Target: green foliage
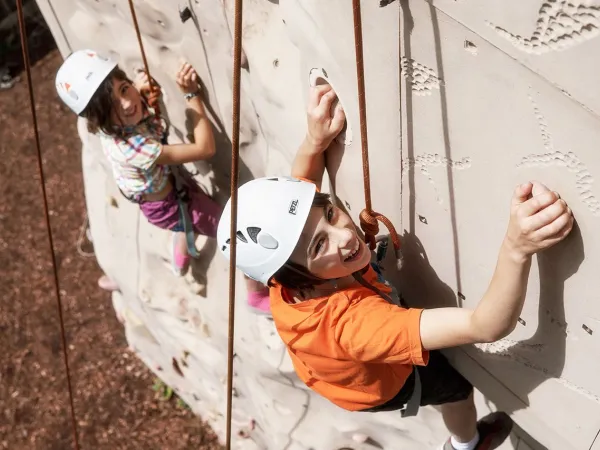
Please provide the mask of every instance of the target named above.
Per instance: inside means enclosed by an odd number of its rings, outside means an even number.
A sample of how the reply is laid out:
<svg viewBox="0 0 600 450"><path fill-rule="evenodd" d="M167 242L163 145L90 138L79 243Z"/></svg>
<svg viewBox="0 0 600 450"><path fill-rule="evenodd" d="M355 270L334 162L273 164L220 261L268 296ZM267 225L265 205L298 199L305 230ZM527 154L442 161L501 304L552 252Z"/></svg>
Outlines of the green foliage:
<svg viewBox="0 0 600 450"><path fill-rule="evenodd" d="M166 384L159 378L155 378L152 388L155 393L157 398L161 401L170 401L173 399L175 399L177 407L182 409L191 410L191 408L180 397L176 395L171 387Z"/></svg>

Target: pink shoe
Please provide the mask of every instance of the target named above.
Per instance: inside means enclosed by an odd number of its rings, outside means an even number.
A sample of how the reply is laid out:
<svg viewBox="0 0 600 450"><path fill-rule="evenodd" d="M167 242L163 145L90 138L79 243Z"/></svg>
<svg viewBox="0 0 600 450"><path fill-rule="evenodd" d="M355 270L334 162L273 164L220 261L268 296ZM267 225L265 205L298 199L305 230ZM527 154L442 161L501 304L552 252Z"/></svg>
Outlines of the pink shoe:
<svg viewBox="0 0 600 450"><path fill-rule="evenodd" d="M109 277L106 275L104 275L99 278L97 283L100 288L110 292L117 291L119 290L119 287L117 283Z"/></svg>
<svg viewBox="0 0 600 450"><path fill-rule="evenodd" d="M259 291L249 291L248 294L247 301L248 305L255 314L271 316L270 305L269 290L270 289L266 288Z"/></svg>
<svg viewBox="0 0 600 450"><path fill-rule="evenodd" d="M189 254L181 254L178 248L177 241L177 234L174 233L172 239L172 262L171 266L173 273L177 276L182 276L185 272L189 264L191 258Z"/></svg>

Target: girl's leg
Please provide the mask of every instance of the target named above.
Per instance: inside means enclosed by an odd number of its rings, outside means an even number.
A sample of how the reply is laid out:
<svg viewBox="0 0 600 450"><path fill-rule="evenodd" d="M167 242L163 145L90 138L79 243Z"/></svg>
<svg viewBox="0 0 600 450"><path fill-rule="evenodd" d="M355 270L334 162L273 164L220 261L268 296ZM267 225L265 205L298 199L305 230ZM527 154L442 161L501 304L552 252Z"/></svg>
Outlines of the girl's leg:
<svg viewBox="0 0 600 450"><path fill-rule="evenodd" d="M172 268L174 273L179 276L183 275L189 264L190 260L190 256L188 252L187 245L186 236L185 232L174 232L173 237L173 245L172 260Z"/></svg>
<svg viewBox="0 0 600 450"><path fill-rule="evenodd" d="M474 403L473 392L467 399L460 401L441 405L442 416L446 426L453 437L452 444L459 443L466 445L474 440L477 436L477 411ZM478 442L475 439L475 444Z"/></svg>

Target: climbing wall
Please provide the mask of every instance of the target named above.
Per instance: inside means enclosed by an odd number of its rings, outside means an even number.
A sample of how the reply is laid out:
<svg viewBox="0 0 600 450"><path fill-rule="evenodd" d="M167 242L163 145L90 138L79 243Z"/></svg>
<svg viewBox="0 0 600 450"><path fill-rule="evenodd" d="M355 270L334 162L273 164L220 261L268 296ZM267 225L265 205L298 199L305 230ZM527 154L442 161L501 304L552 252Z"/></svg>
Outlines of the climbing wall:
<svg viewBox="0 0 600 450"><path fill-rule="evenodd" d="M448 351L453 362L478 388L477 400L481 415L496 408L510 412L520 427L502 449L600 449L600 410L600 283L596 268L600 262L600 189L594 180L600 169L597 145L600 140L600 88L596 87L600 58L600 0L505 0L499 3L464 0L364 0L363 7L366 95L374 209L390 217L402 233L406 266L397 274L389 263L387 273L412 305L474 307L487 288L507 222L509 199L515 184L535 178L561 193L574 211L578 226L566 241L534 259L525 307L516 330L501 342ZM174 278L169 269L170 233L151 227L133 206L120 197L98 143L80 121L86 191L92 234L100 265L122 288L112 299L132 349L223 437L224 428L227 332L227 265L212 240L198 240L203 256L186 278ZM337 139L328 163L332 176L329 184L355 219L364 205L361 164L351 0L246 0L244 4L244 67L242 75L241 179L286 173L305 131L305 104L308 85L328 82L336 89L348 117L347 131ZM344 413L312 393L299 382L271 321L246 311L242 281L238 273L234 409L235 449L429 449L441 443L446 436L438 411L425 407L417 418L401 420L398 413ZM151 70L163 88L173 143L187 140L185 104L173 80L181 57L190 61L200 73L219 148L213 161L189 166L203 187L223 203L226 199L230 158L233 0L190 0L179 4L188 7L193 17L182 23L176 1L136 0L136 7ZM37 0L65 57L74 49L93 48L114 55L130 74L142 67L127 0Z"/></svg>

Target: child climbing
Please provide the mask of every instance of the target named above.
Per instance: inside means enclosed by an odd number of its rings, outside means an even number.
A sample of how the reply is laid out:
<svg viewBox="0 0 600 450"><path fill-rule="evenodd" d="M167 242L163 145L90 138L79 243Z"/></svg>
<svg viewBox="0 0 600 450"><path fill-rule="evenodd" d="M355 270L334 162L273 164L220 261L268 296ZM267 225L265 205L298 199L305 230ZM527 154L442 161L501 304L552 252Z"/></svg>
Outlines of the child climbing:
<svg viewBox="0 0 600 450"><path fill-rule="evenodd" d="M538 183L525 183L516 187L512 197L507 231L500 248L496 268L487 291L475 309L457 308L418 309L399 306L390 286L380 278L371 265L372 254L349 216L333 204L329 196L320 192L325 166L324 153L343 126L344 114L339 105L331 109L336 96L329 85L311 88L308 111L308 133L293 162L292 177L271 177L251 181L238 188L238 216L237 267L253 278L270 286L272 316L279 334L286 345L298 376L313 390L345 410L368 412L402 410L402 416L415 415L420 405L441 405L442 415L451 436L443 446L444 450L486 450L497 447L509 434L513 423L506 414L496 414L477 422L472 385L449 364L439 349L475 343L493 342L506 336L514 329L524 303L532 255L563 240L571 231L574 220L570 209L557 193ZM231 211L228 202L219 224L218 243L225 256L229 255L229 227Z"/></svg>
<svg viewBox="0 0 600 450"><path fill-rule="evenodd" d="M71 110L87 120L87 127L90 132L99 136L104 153L111 164L115 180L124 197L139 204L141 211L151 224L173 232L172 251L172 269L178 275L183 275L188 268L191 256L197 256L195 234L215 237L222 208L192 181L179 174L178 165L211 158L215 153L215 143L210 123L200 99L198 75L190 64L183 63L176 76L176 81L193 116L193 143L172 145L167 143L166 124L151 105L156 104L159 94L151 90L147 74L143 73L136 86L114 60L107 58L92 50L79 50L67 58L57 72L56 85L59 95ZM269 314L268 290L265 286L247 277L248 303L255 312Z"/></svg>

